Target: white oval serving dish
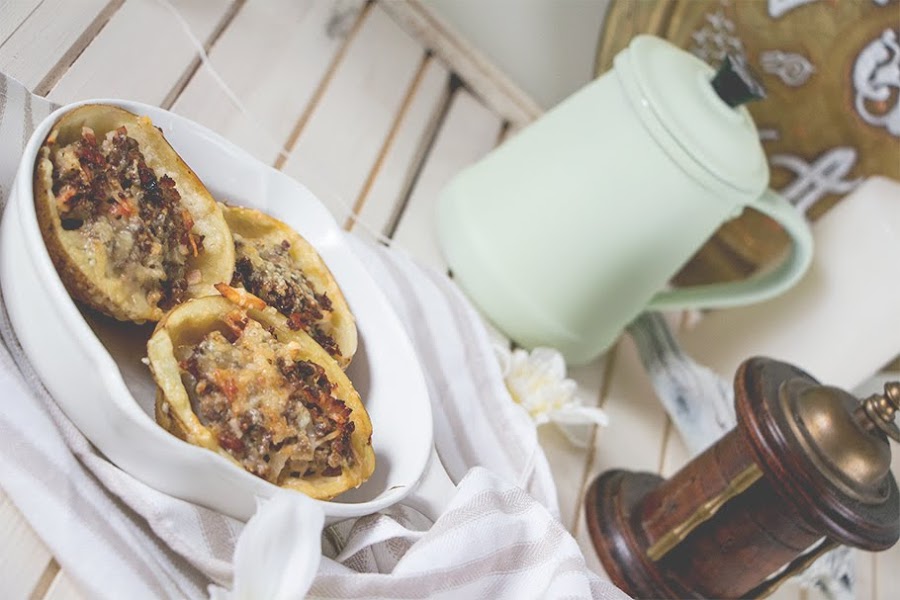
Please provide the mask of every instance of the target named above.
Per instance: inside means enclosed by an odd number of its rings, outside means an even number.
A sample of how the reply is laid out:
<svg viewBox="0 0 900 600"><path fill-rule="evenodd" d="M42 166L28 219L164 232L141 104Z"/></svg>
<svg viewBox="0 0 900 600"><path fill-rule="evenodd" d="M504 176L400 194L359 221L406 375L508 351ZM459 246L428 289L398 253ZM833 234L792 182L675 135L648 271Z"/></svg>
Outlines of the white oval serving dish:
<svg viewBox="0 0 900 600"><path fill-rule="evenodd" d="M261 210L291 225L317 249L333 273L358 321L359 348L347 372L360 394L372 420L376 468L371 478L358 488L320 504L330 521L369 514L399 501L415 487L426 468L432 448L432 419L426 384L412 346L402 326L380 289L347 245L342 231L326 208L301 184L258 160L210 130L163 109L139 103L104 99L69 104L52 113L38 126L27 144L0 228L0 280L12 325L36 372L69 419L113 463L155 489L246 521L255 511L257 497L268 497L280 488L250 474L212 452L181 441L158 426L153 419L155 385L147 367L141 362L152 327L124 324L80 309L70 298L52 264L37 223L33 199L33 169L39 147L58 117L77 106L90 103L112 104L149 117L217 199Z"/></svg>

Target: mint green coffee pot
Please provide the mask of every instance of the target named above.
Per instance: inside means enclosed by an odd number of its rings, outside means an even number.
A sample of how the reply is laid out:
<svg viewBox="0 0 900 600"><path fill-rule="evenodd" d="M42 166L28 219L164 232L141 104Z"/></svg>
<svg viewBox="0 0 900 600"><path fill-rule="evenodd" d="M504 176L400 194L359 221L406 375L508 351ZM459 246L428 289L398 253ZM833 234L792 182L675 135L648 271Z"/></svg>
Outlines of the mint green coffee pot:
<svg viewBox="0 0 900 600"><path fill-rule="evenodd" d="M699 59L657 37L641 35L615 57L614 68L580 90L478 162L459 173L443 190L438 207L438 239L456 281L490 320L509 337L525 347L550 346L560 350L569 364L584 364L604 352L639 313L649 309L720 308L761 301L785 291L803 275L812 257L812 238L805 219L780 196L768 189L769 171L755 125L742 102L762 95L762 89L739 67L727 61L718 74ZM742 281L666 290L669 280L725 221L737 217L748 205L775 219L794 241L789 255L775 268Z"/></svg>

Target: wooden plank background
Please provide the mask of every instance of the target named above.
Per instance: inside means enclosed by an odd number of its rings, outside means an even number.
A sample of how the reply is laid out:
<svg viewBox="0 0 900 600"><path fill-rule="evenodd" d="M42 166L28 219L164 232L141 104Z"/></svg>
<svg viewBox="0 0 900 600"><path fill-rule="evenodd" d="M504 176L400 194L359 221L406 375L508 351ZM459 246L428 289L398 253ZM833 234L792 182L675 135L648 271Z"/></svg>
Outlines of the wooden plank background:
<svg viewBox="0 0 900 600"><path fill-rule="evenodd" d="M17 0L0 2L0 69L53 101L63 103L90 97L123 97L166 107L216 130L264 161L298 178L326 203L346 229L402 247L423 263L446 271L433 231L435 202L442 187L454 174L512 136L540 113L535 104L514 92L509 81L417 3L315 0L186 0L176 3L183 22L166 3L155 0ZM585 531L582 500L587 484L604 469L617 467L671 474L687 461L687 452L657 401L631 341L624 337L617 346L592 364L570 370L583 401L606 409L612 425L591 431L589 448L575 447L551 426L538 431L556 480L563 522L580 544L590 567L602 572ZM0 587L3 598L78 598L80 594L12 504L0 491ZM861 555L858 572L861 598L895 598L900 587L900 548L877 556ZM780 599L813 600L822 596L790 582L774 596ZM493 338L503 345L509 342L491 328ZM895 471L900 468L900 452L895 452ZM208 55L208 64L202 61L198 46Z"/></svg>

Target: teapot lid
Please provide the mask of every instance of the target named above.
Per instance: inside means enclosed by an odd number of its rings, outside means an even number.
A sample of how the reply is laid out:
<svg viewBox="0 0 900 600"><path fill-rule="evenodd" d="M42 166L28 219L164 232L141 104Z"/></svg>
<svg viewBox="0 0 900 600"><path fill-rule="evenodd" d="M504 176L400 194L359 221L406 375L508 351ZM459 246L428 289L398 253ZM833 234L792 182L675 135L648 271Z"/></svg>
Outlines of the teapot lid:
<svg viewBox="0 0 900 600"><path fill-rule="evenodd" d="M635 109L656 139L674 158L686 152L690 160L680 162L694 176L710 182L710 186L756 195L766 187L769 177L768 166L752 116L741 103L763 96L762 88L743 70L741 64L727 63L718 76L712 68L698 58L662 39L651 35L639 35L616 57L615 66Z"/></svg>

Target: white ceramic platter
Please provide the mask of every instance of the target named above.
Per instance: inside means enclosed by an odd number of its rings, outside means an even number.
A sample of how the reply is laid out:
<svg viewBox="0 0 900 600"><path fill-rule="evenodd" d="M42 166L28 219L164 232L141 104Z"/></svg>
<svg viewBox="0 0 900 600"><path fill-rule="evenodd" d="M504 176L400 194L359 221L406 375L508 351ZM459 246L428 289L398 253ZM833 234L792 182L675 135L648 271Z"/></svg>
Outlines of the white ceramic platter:
<svg viewBox="0 0 900 600"><path fill-rule="evenodd" d="M23 347L41 380L73 423L113 463L155 489L244 520L254 514L257 497L268 497L278 488L246 472L216 454L178 440L156 424L153 417L155 386L147 367L141 362L152 327L123 324L79 309L70 298L54 268L39 231L33 201L33 168L39 147L58 117L74 107L89 103L112 104L149 117L217 199L261 210L289 224L315 246L334 274L357 320L360 346L347 373L362 398L372 420L376 468L371 478L358 488L321 504L329 520L369 514L399 501L415 487L427 465L432 446L432 423L430 405L422 372L405 331L377 285L346 244L344 235L326 208L300 183L260 162L222 137L187 119L153 106L117 100L93 100L67 105L54 112L38 126L26 147L0 230L0 280L12 324Z"/></svg>

